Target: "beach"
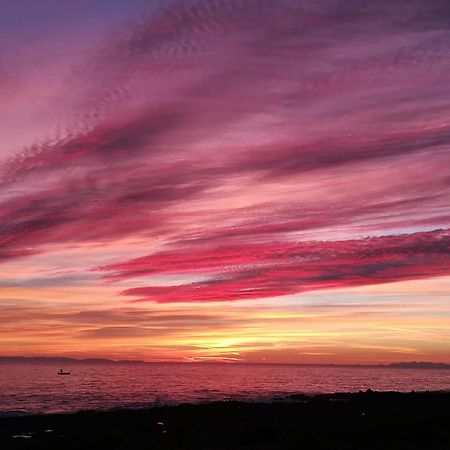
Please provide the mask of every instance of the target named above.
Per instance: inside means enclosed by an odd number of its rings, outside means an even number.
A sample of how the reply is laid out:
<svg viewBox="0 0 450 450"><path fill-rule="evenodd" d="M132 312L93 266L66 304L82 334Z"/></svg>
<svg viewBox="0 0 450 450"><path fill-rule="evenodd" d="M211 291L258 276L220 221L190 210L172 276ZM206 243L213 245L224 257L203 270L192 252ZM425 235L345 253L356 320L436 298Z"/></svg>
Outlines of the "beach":
<svg viewBox="0 0 450 450"><path fill-rule="evenodd" d="M266 403L233 401L158 407L143 409L124 409L109 411L83 411L75 413L4 417L0 419L0 449L141 449L339 449L440 449L444 450L450 448L450 392L368 392L313 395L293 395Z"/></svg>

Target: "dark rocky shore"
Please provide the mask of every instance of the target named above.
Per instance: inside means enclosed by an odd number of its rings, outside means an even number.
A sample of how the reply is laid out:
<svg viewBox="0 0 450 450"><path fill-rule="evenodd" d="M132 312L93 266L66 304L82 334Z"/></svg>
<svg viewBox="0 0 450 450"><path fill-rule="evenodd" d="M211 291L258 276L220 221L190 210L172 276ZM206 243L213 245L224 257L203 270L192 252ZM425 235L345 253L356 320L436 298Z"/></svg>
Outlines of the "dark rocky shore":
<svg viewBox="0 0 450 450"><path fill-rule="evenodd" d="M363 393L308 396L296 396L270 403L218 402L200 405L183 405L142 410L124 410L105 412L81 412L73 414L62 414L0 418L0 448L5 450L22 449L62 449L66 450L85 449L245 449L359 449L405 449L450 450L450 393L381 393L368 391Z"/></svg>

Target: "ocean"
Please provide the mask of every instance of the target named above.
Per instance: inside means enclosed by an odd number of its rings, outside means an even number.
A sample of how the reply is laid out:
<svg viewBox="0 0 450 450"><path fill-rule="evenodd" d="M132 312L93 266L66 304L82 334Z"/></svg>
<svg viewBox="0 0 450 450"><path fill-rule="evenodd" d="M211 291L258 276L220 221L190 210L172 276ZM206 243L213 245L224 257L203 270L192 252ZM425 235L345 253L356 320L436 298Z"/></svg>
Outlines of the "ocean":
<svg viewBox="0 0 450 450"><path fill-rule="evenodd" d="M1 362L0 367L0 416L35 413L73 412L81 410L106 410L118 408L136 408L192 402L196 403L223 400L268 401L294 394L308 394L342 392L356 392L360 390L403 391L450 390L450 370L405 368L274 365L151 363L146 364L88 363L76 362L64 365L64 369L72 373L67 376L58 376L57 371L62 367L52 362L39 363Z"/></svg>

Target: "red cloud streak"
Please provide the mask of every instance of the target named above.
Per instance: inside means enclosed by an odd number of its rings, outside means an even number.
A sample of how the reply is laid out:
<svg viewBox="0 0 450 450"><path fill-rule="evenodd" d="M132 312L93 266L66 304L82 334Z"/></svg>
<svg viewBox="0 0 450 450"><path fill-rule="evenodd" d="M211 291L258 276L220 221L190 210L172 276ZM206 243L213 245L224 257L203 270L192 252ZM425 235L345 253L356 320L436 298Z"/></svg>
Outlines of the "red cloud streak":
<svg viewBox="0 0 450 450"><path fill-rule="evenodd" d="M446 275L450 273L450 230L437 230L406 235L379 237L356 240L326 242L286 243L214 247L202 250L188 249L181 251L167 252L136 259L123 263L102 267L101 270L114 271L108 278L117 279L153 274L184 273L195 273L208 274L211 278L207 281L175 286L159 286L132 288L124 291L123 295L140 297L137 301L178 302L217 301L238 300L286 295L321 289L358 286Z"/></svg>

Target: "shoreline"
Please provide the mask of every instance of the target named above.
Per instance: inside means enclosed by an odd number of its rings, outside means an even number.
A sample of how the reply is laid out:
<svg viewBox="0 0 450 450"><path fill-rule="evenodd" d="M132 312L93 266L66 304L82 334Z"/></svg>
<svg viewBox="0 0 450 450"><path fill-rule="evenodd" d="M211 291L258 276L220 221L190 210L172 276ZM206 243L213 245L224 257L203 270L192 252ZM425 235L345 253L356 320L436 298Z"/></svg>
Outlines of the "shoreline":
<svg viewBox="0 0 450 450"><path fill-rule="evenodd" d="M132 409L123 408L106 411L82 411L67 413L30 415L0 418L0 447L6 449L97 448L120 449L131 448L178 449L242 449L246 448L271 449L309 448L340 449L450 449L450 391L396 392L377 392L369 390L364 392L308 395L295 394L268 402L234 401L223 401Z"/></svg>
<svg viewBox="0 0 450 450"><path fill-rule="evenodd" d="M275 395L266 397L262 396L255 398L231 398L212 400L184 401L179 402L163 401L152 404L150 403L141 406L127 405L101 409L84 409L60 411L40 412L16 410L6 411L0 411L0 422L2 419L27 418L49 416L62 416L82 414L106 414L124 411L136 411L151 410L161 408L174 408L182 406L203 406L211 404L222 404L237 403L263 405L304 402L315 400L332 401L344 400L346 401L350 400L356 396L369 395L387 396L388 395L410 395L423 394L435 396L436 395L448 395L450 400L450 385L448 390L441 390L379 391L370 389L355 391L344 391L313 393L302 392L283 395Z"/></svg>

